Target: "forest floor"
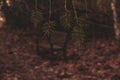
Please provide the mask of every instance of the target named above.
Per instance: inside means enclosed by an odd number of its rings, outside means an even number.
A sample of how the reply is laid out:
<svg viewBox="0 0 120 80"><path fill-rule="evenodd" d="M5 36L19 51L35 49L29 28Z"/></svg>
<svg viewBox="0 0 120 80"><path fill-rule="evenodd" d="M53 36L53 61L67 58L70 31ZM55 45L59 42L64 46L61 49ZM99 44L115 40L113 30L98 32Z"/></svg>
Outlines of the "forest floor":
<svg viewBox="0 0 120 80"><path fill-rule="evenodd" d="M26 31L21 29L19 30L6 28L4 29L0 29L0 80L120 80L120 50L118 46L115 43L114 39L106 39L92 40L86 43L80 48L79 48L75 45L69 45L67 54L69 58L67 63L62 60L58 60L55 58L54 57L51 61L48 57L50 56L46 56L46 58L39 56L36 54L34 38L34 35L29 34L29 32L32 33L32 31ZM59 52L58 56L60 54Z"/></svg>

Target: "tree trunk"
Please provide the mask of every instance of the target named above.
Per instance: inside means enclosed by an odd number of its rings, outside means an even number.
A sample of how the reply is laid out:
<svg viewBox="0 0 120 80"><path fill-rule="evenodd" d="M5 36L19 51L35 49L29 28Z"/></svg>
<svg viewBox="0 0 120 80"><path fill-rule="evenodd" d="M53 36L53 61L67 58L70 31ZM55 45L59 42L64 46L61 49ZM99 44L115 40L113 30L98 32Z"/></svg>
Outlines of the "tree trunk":
<svg viewBox="0 0 120 80"><path fill-rule="evenodd" d="M52 8L52 0L49 0L49 24L51 20ZM48 43L50 44L50 48L52 54L53 52L53 44L51 38L51 33L48 37Z"/></svg>
<svg viewBox="0 0 120 80"><path fill-rule="evenodd" d="M5 16L6 22L7 23L9 24L11 21L11 16L8 4L7 5L7 0L2 0L3 4L2 2L2 10Z"/></svg>
<svg viewBox="0 0 120 80"><path fill-rule="evenodd" d="M76 12L75 2L74 1L76 0L73 0L71 1L73 10L74 16L72 14L71 19L72 20L70 29L68 29L66 37L63 48L64 58L66 62L67 60L67 49L69 40L71 39L72 33L73 30L78 21L77 10ZM68 11L67 7L66 6L67 2L66 4L66 0L65 1L64 7L66 12Z"/></svg>
<svg viewBox="0 0 120 80"><path fill-rule="evenodd" d="M65 40L63 48L64 60L67 61L67 41L68 43L67 37L68 39L68 35L67 33ZM64 6L65 12L66 14L68 10L67 7L67 2L68 1L64 0Z"/></svg>
<svg viewBox="0 0 120 80"><path fill-rule="evenodd" d="M88 12L87 8L88 10L87 1L88 0L84 0L85 4L85 8L86 14L85 12L86 16L87 17L88 17L87 10Z"/></svg>
<svg viewBox="0 0 120 80"><path fill-rule="evenodd" d="M114 24L115 36L115 37L118 41L120 38L120 29L118 25L117 16L116 5L115 7L116 3L116 0L112 0L111 3L111 7L113 15Z"/></svg>

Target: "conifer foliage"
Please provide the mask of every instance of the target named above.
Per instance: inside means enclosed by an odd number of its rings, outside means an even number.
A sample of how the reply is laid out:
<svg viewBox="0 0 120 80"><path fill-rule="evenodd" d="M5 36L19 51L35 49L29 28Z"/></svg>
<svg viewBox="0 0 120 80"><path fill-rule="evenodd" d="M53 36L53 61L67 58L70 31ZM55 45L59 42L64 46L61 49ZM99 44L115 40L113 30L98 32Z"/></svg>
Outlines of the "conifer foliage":
<svg viewBox="0 0 120 80"><path fill-rule="evenodd" d="M77 43L80 45L86 41L86 34L90 34L88 33L86 33L85 28L92 24L96 24L94 22L90 21L92 17L93 21L94 19L95 18L90 16L93 16L91 12L95 10L96 9L91 6L94 2L94 6L96 6L99 13L102 9L104 14L108 11L108 12L110 11L110 6L101 7L102 4L103 6L104 1L102 2L99 0L93 1L89 1L90 3L90 5L88 5L88 0L60 0L62 1L56 0L35 0L31 1L27 0L10 0L10 5L8 5L7 0L0 0L1 4L1 8L4 14L5 14L6 22L9 22L9 24L14 24L18 23L20 24L24 24L25 27L30 27L27 25L23 23L29 23L29 25L34 25L32 26L36 29L34 30L39 32L35 33L36 37L36 44L38 48L37 49L38 51L36 52L39 52L39 47L40 41L38 37L42 36L46 37L46 40L50 45L51 52L55 52L53 50L54 43L52 41L52 37L54 32L57 31L61 31L58 29L62 28L63 32L65 32L67 35L65 37L63 45L61 50L63 50L64 56L64 57L67 56L67 50L68 46L67 46L70 41L72 41ZM115 30L116 36L119 32L117 28ZM97 7L98 2L100 2L98 6ZM112 9L114 14L113 6ZM106 10L106 8L109 8L108 10ZM42 34L43 35L38 35L38 34ZM108 2L111 3L113 2ZM12 17L12 21L11 19ZM100 22L99 20L98 22ZM58 37L60 37L59 35ZM114 0L113 1L114 3ZM22 28L22 25L21 26Z"/></svg>

